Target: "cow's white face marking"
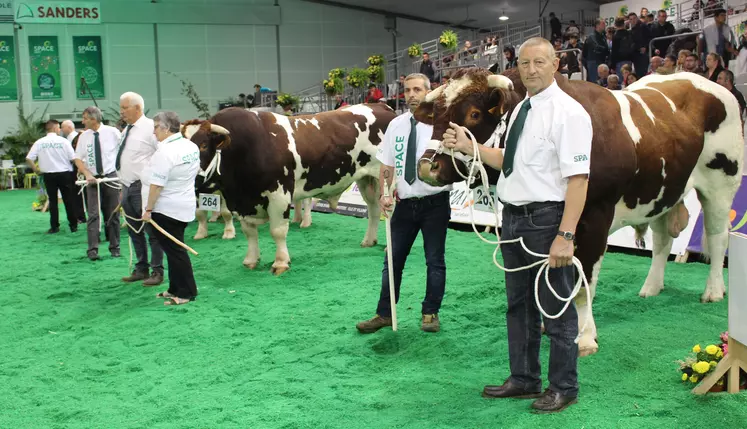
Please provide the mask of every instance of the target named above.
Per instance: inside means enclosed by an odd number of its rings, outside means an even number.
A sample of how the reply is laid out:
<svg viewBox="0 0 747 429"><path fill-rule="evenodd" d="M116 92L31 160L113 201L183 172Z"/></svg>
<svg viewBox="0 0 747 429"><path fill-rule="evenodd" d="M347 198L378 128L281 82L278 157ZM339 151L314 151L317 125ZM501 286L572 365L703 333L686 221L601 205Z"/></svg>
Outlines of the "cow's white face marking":
<svg viewBox="0 0 747 429"><path fill-rule="evenodd" d="M184 137L189 140L196 134L200 127L200 125L187 125L184 130Z"/></svg>
<svg viewBox="0 0 747 429"><path fill-rule="evenodd" d="M442 95L445 86L440 86L434 90L430 92L426 95L425 100L427 102L432 102Z"/></svg>
<svg viewBox="0 0 747 429"><path fill-rule="evenodd" d="M463 91L467 87L472 83L472 79L467 77L463 77L455 80L451 80L448 84L443 87L443 94L445 98L445 103L446 107L450 106L455 100Z"/></svg>

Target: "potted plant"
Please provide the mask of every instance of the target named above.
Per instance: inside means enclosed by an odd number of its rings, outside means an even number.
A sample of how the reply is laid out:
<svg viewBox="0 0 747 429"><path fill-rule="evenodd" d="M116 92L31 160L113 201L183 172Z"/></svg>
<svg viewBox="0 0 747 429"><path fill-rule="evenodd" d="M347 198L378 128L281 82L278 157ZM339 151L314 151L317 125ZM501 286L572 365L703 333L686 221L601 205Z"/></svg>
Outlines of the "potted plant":
<svg viewBox="0 0 747 429"><path fill-rule="evenodd" d="M456 33L452 30L444 30L439 38L439 43L444 49L449 50L453 50L457 48L458 44L458 37Z"/></svg>
<svg viewBox="0 0 747 429"><path fill-rule="evenodd" d="M347 76L347 81L350 86L354 88L359 88L367 86L370 81L369 73L367 69L353 68Z"/></svg>
<svg viewBox="0 0 747 429"><path fill-rule="evenodd" d="M703 348L699 344L694 346L690 355L684 360L678 361L681 381L692 387L699 383L715 369L718 364L728 353L728 332L723 332L720 337L720 345L711 344ZM723 375L710 390L712 392L719 392L727 390L727 375ZM743 371L740 371L740 390L745 389L745 383L747 380Z"/></svg>
<svg viewBox="0 0 747 429"><path fill-rule="evenodd" d="M412 59L417 59L421 57L423 52L422 46L417 43L413 43L407 50L408 56Z"/></svg>
<svg viewBox="0 0 747 429"><path fill-rule="evenodd" d="M300 100L299 98L286 93L282 93L277 96L276 104L282 107L284 112L291 112L294 108L298 107Z"/></svg>
<svg viewBox="0 0 747 429"><path fill-rule="evenodd" d="M326 94L329 96L334 96L340 94L344 91L344 83L341 77L335 77L333 78L325 79L323 82L323 86Z"/></svg>

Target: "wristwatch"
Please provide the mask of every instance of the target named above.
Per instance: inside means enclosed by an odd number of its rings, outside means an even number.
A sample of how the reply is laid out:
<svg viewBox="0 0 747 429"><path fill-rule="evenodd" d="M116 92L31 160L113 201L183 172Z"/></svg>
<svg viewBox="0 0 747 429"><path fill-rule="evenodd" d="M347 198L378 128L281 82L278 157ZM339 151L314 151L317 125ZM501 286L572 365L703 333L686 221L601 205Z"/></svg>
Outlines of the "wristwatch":
<svg viewBox="0 0 747 429"><path fill-rule="evenodd" d="M571 232L567 231L559 231L558 234L558 236L560 236L569 241L571 241L575 239L575 235Z"/></svg>

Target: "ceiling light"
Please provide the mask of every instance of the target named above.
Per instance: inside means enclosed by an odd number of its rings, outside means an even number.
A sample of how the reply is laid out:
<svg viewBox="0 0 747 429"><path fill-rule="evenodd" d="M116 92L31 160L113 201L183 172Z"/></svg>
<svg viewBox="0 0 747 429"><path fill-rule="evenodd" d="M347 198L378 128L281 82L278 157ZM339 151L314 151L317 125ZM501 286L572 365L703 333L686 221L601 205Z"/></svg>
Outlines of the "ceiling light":
<svg viewBox="0 0 747 429"><path fill-rule="evenodd" d="M508 20L509 18L509 17L505 15L505 10L500 17L498 19L502 21Z"/></svg>

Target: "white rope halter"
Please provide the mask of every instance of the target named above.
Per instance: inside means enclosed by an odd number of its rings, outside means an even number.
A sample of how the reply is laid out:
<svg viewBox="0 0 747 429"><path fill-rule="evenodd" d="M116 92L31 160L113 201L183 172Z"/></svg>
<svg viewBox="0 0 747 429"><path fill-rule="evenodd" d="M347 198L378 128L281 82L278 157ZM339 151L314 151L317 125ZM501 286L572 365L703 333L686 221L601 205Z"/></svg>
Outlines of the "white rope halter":
<svg viewBox="0 0 747 429"><path fill-rule="evenodd" d="M213 158L205 171L201 170L198 175L203 177L206 184L214 173L221 175L220 167L221 159L221 149L217 149L215 154Z"/></svg>

